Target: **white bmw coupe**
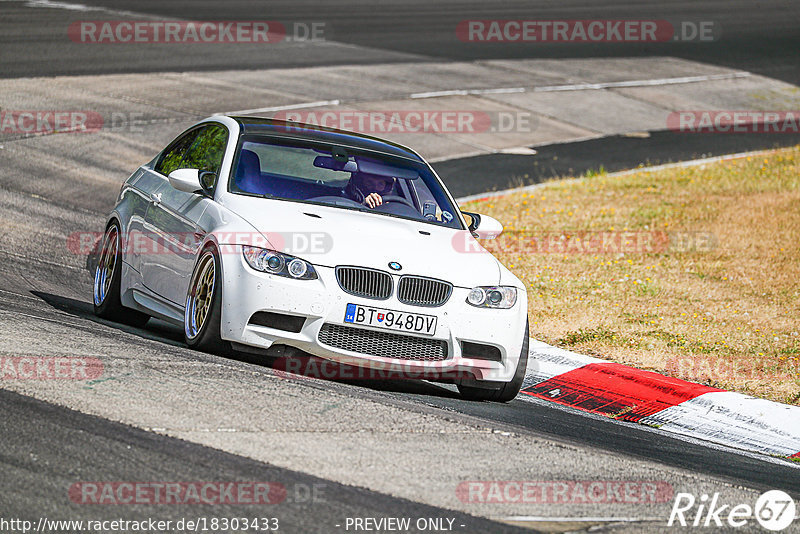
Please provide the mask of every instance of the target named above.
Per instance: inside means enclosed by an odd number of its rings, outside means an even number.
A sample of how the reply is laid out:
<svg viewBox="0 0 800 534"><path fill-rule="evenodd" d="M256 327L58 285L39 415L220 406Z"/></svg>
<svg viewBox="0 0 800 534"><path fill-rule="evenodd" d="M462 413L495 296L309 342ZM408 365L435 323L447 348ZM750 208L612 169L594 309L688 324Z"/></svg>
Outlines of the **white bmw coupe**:
<svg viewBox="0 0 800 534"><path fill-rule="evenodd" d="M462 212L435 172L416 152L400 145L358 134L296 123L246 117L213 116L189 128L124 182L99 244L94 280L94 309L97 316L141 326L152 316L183 326L188 347L209 351L234 349L280 355L288 348L361 368L397 365L408 371L437 369L454 380L464 398L506 402L517 396L526 370L528 351L527 297L524 284L480 245L475 237L491 238L503 231L499 222L487 216Z"/></svg>

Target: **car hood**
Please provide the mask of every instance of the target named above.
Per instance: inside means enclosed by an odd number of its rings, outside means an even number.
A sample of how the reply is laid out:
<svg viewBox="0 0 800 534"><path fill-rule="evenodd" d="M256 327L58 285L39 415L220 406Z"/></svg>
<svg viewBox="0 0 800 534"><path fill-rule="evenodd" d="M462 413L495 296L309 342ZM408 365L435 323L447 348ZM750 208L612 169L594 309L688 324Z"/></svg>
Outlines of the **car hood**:
<svg viewBox="0 0 800 534"><path fill-rule="evenodd" d="M357 265L392 272L388 264L395 261L402 266L397 274L413 274L441 279L461 287L472 287L476 285L492 285L501 283L501 264L467 232L400 218L326 206L237 195L229 195L222 205L248 222L269 242L263 246L299 257L319 266ZM239 238L240 244L260 245L252 240Z"/></svg>

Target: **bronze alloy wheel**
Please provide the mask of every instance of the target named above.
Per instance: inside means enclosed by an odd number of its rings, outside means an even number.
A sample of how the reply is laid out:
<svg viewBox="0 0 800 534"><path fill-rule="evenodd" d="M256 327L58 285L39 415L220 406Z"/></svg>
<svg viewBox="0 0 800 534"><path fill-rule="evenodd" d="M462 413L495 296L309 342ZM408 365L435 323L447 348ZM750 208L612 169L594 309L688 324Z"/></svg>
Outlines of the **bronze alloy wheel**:
<svg viewBox="0 0 800 534"><path fill-rule="evenodd" d="M206 251L201 258L191 282L185 312L185 333L188 339L194 339L201 333L208 317L213 304L216 279L215 259L211 251Z"/></svg>

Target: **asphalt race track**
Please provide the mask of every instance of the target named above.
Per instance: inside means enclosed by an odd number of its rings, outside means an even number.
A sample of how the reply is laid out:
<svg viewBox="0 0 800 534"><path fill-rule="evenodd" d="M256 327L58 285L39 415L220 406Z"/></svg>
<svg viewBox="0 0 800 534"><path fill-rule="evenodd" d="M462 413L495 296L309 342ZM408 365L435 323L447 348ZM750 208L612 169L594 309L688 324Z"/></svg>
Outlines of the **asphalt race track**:
<svg viewBox="0 0 800 534"><path fill-rule="evenodd" d="M517 528L396 498L274 467L242 457L136 429L41 402L6 391L0 391L5 415L0 423L4 436L4 469L14 476L18 490L4 502L3 515L30 519L32 502L47 503L56 511L70 506L72 519L114 520L119 516L112 506L92 510L82 509L68 499L64 491L76 474L86 481L119 480L200 480L242 480L279 481L284 487L283 502L263 505L258 510L258 515L278 518L281 528L295 532L325 532L333 520L344 524L346 518L382 515L388 509L401 516L422 517L451 517L466 532L516 532ZM164 521L207 516L209 512L205 506L170 507L166 512L154 505L140 507L137 513ZM223 504L215 507L216 516L241 517L241 506ZM52 439L41 440L42 433ZM47 512L47 506L42 506L42 513Z"/></svg>
<svg viewBox="0 0 800 534"><path fill-rule="evenodd" d="M488 191L505 189L519 177L526 176L519 185L529 185L564 176L574 176L603 169L608 173L636 168L641 165L657 165L784 146L792 146L800 142L800 134L766 134L755 137L747 134L716 134L693 136L667 131L656 131L643 138L622 135L608 136L597 139L562 143L537 148L537 159L541 163L532 167L527 156L508 154L491 154L453 159L434 163L437 173L448 178L448 188L457 197L477 194Z"/></svg>
<svg viewBox="0 0 800 534"><path fill-rule="evenodd" d="M91 281L83 256L66 245L79 232L100 231L124 177L189 123L187 116L172 117L142 131L114 131L93 135L4 136L0 147L0 358L74 357L98 360L103 372L92 380L0 380L0 518L85 520L277 517L282 532L348 532L347 518L409 517L451 520L455 532L549 531L662 532L676 493L719 494L720 503L752 505L761 492L780 488L800 500L800 464L673 436L662 431L590 415L542 401L517 399L506 405L463 402L449 385L383 380L333 381L288 377L274 370L275 361L247 354L213 355L189 351L183 344L180 330L154 320L141 330L94 318L91 305ZM705 64L744 70L794 85L800 84L798 6L796 2L719 2L643 3L549 2L407 1L367 2L141 2L88 0L72 4L33 0L0 0L0 77L8 83L0 94L0 109L35 101L40 109L57 109L69 91L75 91L74 79L42 78L40 90L16 90L13 81L24 78L138 73L129 83L145 85L166 73L446 61L536 58L677 57ZM568 45L466 45L454 37L454 26L468 18L501 19L526 18L568 19L617 18L716 21L725 39L710 43L598 44L588 48ZM324 21L327 33L325 43L293 42L271 49L206 45L96 46L65 42L66 27L74 20L161 19ZM613 171L652 163L797 144L798 135L687 137L656 131L644 137L615 135L536 148L545 163L531 181L603 167ZM115 482L267 481L286 487L286 498L277 504L93 505L79 503L69 491L76 483ZM601 502L493 502L465 497L459 485L471 481L524 481L552 484L585 481L651 483L669 488L667 499L611 498ZM443 160L434 164L457 196L504 188L509 178L526 170L524 156L491 154ZM231 110L223 89L203 104Z"/></svg>
<svg viewBox="0 0 800 534"><path fill-rule="evenodd" d="M14 11L3 20L2 59L6 76L22 76L189 70L251 69L273 67L366 63L416 58L420 61L439 59L465 60L542 57L558 58L668 55L739 68L797 84L800 79L794 54L800 31L795 23L798 5L790 0L760 2L756 5L746 0L666 3L652 0L636 3L636 9L623 2L600 3L577 0L554 2L505 1L501 3L457 0L427 1L423 0L383 1L378 10L370 0L318 2L308 0L257 2L238 0L225 2L92 0L81 4L104 7L108 12L95 12L90 20L133 19L138 14L152 18L206 20L273 20L285 23L318 21L327 23L326 39L359 47L356 54L353 48L337 47L311 54L303 47L266 55L260 47L231 50L204 50L199 54L190 45L177 51L160 47L147 50L109 52L89 46L62 46L64 13L56 10L32 16ZM466 46L456 38L454 28L463 19L521 19L631 19L681 21L714 21L724 38L711 42L676 42L640 44L598 43L590 47L537 44L535 49L525 44L487 44ZM67 18L82 19L69 12Z"/></svg>

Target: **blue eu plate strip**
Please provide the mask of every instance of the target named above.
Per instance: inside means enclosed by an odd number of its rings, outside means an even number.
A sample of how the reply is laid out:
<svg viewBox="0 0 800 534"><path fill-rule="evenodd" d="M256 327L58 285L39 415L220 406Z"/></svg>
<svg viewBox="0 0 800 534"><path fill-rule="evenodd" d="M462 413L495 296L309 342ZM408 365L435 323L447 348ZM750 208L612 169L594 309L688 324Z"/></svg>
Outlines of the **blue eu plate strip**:
<svg viewBox="0 0 800 534"><path fill-rule="evenodd" d="M355 319L356 308L356 304L347 304L346 312L345 317L345 322L353 323Z"/></svg>

